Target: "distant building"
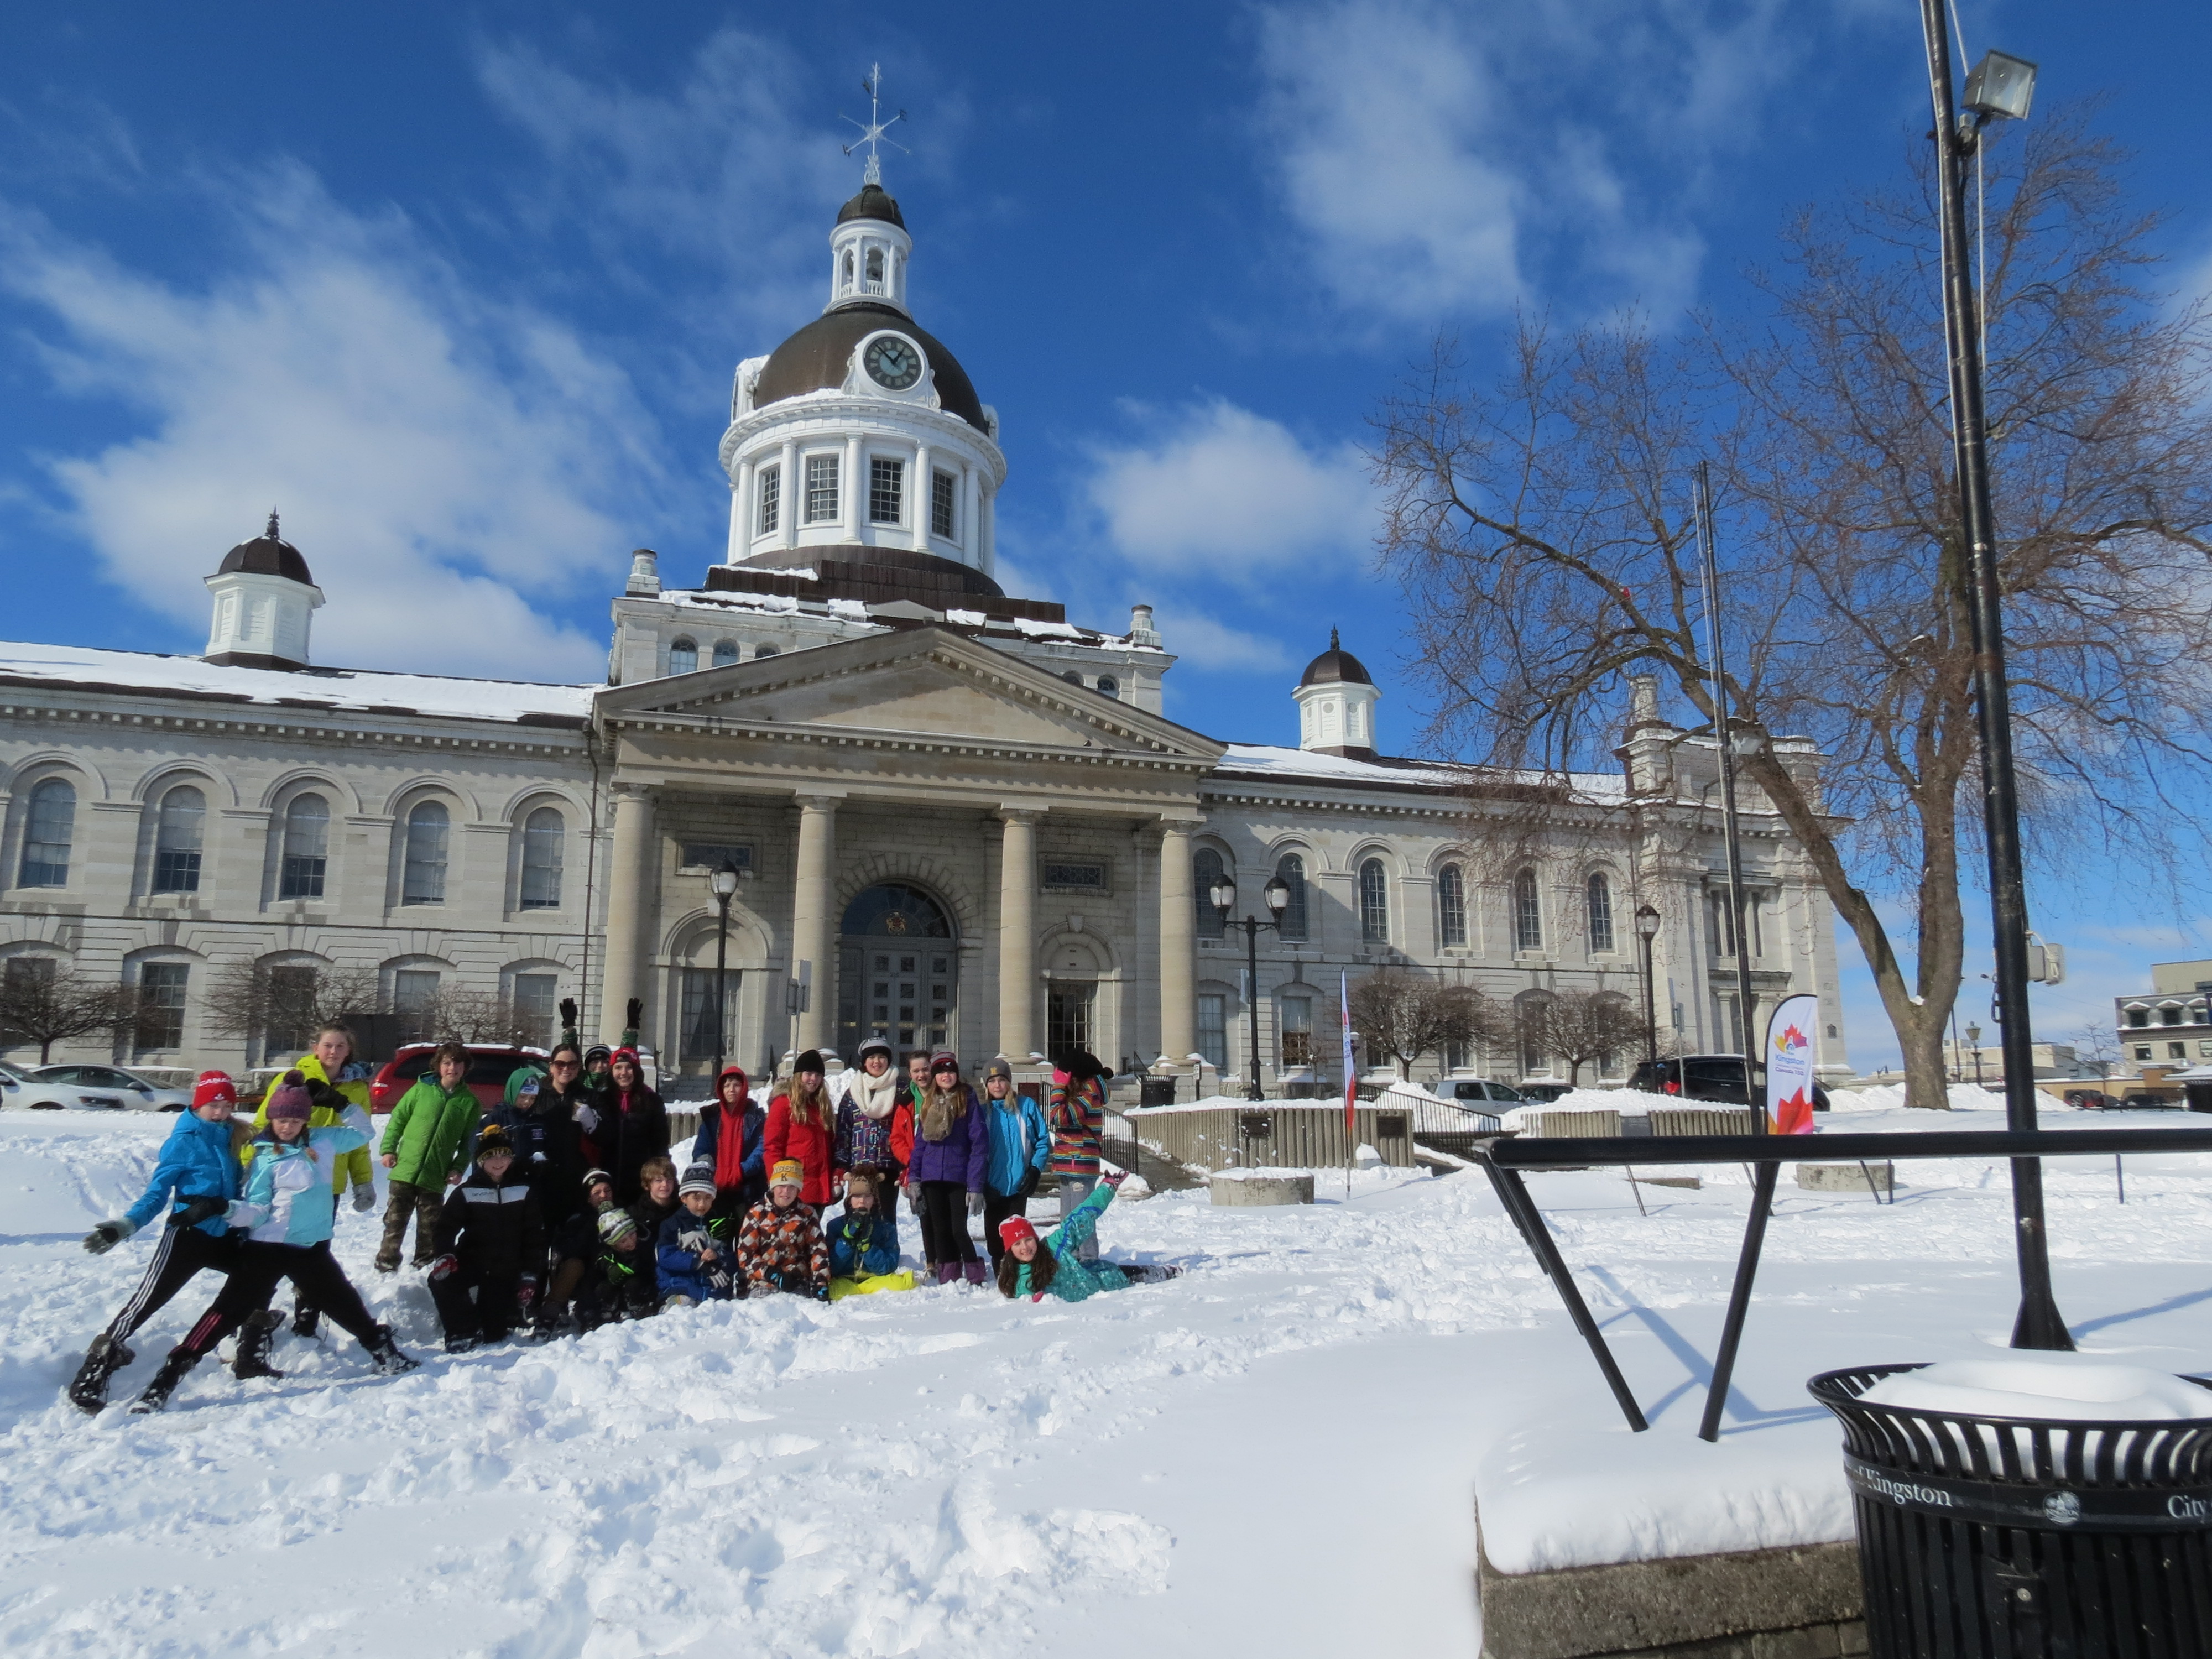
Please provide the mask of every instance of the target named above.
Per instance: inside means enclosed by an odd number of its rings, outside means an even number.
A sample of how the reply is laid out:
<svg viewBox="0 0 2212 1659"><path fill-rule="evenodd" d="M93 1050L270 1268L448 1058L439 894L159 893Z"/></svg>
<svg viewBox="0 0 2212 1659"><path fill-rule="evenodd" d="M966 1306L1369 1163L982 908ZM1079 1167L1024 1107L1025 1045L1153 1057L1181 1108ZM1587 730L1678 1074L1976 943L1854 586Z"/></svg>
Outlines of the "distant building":
<svg viewBox="0 0 2212 1659"><path fill-rule="evenodd" d="M2152 964L2152 990L2116 997L2116 1024L2123 1059L2131 1065L2191 1066L2212 1058L2212 1018L2207 1018L2208 994L2212 994L2212 959Z"/></svg>

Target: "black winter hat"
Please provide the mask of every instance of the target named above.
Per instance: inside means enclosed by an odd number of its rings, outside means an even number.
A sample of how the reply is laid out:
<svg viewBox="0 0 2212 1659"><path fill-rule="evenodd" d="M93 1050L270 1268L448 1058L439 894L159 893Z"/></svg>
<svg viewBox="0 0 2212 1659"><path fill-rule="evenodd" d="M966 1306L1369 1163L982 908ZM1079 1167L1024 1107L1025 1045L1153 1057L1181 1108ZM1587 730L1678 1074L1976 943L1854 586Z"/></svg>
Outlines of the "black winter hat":
<svg viewBox="0 0 2212 1659"><path fill-rule="evenodd" d="M793 1075L805 1073L823 1076L826 1068L819 1050L811 1048L799 1054L793 1064Z"/></svg>

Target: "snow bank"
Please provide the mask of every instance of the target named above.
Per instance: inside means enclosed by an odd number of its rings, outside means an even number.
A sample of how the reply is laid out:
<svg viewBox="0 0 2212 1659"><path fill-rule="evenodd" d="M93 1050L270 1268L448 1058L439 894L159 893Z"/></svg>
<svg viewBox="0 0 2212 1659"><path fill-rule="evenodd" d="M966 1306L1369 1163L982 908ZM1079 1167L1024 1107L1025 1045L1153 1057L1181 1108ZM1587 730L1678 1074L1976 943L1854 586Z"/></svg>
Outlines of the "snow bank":
<svg viewBox="0 0 2212 1659"><path fill-rule="evenodd" d="M1831 1092L1832 1113L1853 1113L1905 1109L1905 1085L1896 1084ZM1969 1084L1954 1084L1948 1086L1948 1097L1952 1109L2003 1110L2006 1102L2002 1092Z"/></svg>
<svg viewBox="0 0 2212 1659"><path fill-rule="evenodd" d="M1983 1417L2057 1420L2169 1421L2212 1418L2212 1392L2173 1375L2075 1354L2051 1353L1941 1364L1885 1377L1863 1392L1864 1400L1917 1410Z"/></svg>

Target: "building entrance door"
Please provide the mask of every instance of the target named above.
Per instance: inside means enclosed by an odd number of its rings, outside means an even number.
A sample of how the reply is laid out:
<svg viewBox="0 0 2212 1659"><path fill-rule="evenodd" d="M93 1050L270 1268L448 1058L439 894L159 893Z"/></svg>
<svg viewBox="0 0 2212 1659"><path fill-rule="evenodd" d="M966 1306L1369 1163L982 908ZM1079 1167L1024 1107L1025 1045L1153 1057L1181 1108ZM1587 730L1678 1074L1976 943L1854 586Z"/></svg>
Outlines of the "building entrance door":
<svg viewBox="0 0 2212 1659"><path fill-rule="evenodd" d="M880 1035L899 1049L948 1048L956 1026L957 951L950 915L944 907L921 889L889 882L867 889L848 905L841 926L837 1047L841 1057L854 1063L861 1040Z"/></svg>
<svg viewBox="0 0 2212 1659"><path fill-rule="evenodd" d="M1055 980L1048 981L1047 1054L1054 1060L1073 1050L1093 1051L1097 981L1077 981Z"/></svg>

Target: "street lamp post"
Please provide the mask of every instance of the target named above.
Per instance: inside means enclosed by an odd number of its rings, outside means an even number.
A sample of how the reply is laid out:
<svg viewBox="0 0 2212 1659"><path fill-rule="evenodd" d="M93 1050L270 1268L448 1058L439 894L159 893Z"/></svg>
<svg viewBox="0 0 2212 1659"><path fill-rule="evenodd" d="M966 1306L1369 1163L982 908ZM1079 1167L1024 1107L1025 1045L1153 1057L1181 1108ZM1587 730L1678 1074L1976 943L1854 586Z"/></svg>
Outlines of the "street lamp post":
<svg viewBox="0 0 2212 1659"><path fill-rule="evenodd" d="M1644 1007L1647 1035L1647 1060L1655 1071L1658 1060L1653 963L1654 943L1662 921L1660 912L1648 902L1639 906L1632 918L1641 949Z"/></svg>
<svg viewBox="0 0 2212 1659"><path fill-rule="evenodd" d="M1261 930L1279 931L1291 896L1287 884L1278 875L1263 888L1263 898L1274 920L1264 923L1249 915L1239 921L1228 916L1237 897L1236 885L1225 878L1212 886L1207 896L1228 928L1241 928L1247 933L1248 954L1246 1008L1249 1061L1246 1098L1255 1103L1265 1099L1261 1086L1258 1012L1259 996L1256 955L1256 935Z"/></svg>
<svg viewBox="0 0 2212 1659"><path fill-rule="evenodd" d="M726 1053L726 932L730 905L739 882L739 872L727 857L709 877L709 884L718 904L718 933L714 996L714 1066L715 1082L709 1088L719 1091L719 1077L725 1067Z"/></svg>
<svg viewBox="0 0 2212 1659"><path fill-rule="evenodd" d="M1975 1062L1976 1084L1978 1087L1983 1085L1983 1068L1979 1042L1982 1031L1978 1024L1970 1024L1966 1029L1967 1038Z"/></svg>
<svg viewBox="0 0 2212 1659"><path fill-rule="evenodd" d="M2028 929L2002 617L2002 600L1987 453L1979 309L1968 264L1965 195L1966 167L1991 118L2025 118L2032 101L2036 65L2002 53L1989 52L1967 78L1968 118L1956 112L1944 0L1922 0L1921 10L1934 125L1951 412L1962 534L1970 574L1969 599L1996 964L1996 1009L2002 1054L2008 1130L2025 1133L2037 1127L2032 1032L2028 1004ZM2021 1349L2072 1350L2074 1343L2052 1297L2039 1159L2012 1159L2016 1253L2022 1297L2011 1341Z"/></svg>

